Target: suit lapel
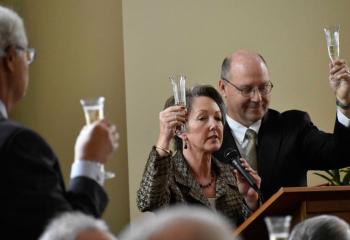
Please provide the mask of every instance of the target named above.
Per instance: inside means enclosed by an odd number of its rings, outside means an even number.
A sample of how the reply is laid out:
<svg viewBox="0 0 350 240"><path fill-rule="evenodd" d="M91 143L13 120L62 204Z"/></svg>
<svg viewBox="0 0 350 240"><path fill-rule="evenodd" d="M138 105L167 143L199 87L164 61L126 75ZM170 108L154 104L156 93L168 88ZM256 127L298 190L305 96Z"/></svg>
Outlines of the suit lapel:
<svg viewBox="0 0 350 240"><path fill-rule="evenodd" d="M279 114L277 111L269 109L263 118L261 126L259 130L258 137L257 156L258 166L258 170L259 174L263 172L267 173L271 173L271 168L274 168L273 163L274 163L280 149L281 141L281 131L280 127L278 123ZM232 135L231 130L228 124L226 122L224 129L223 143L219 151L214 154L215 157L222 162L230 164L230 162L224 157L225 153L230 149L234 148L239 152L235 141ZM267 171L261 169L268 169Z"/></svg>
<svg viewBox="0 0 350 240"><path fill-rule="evenodd" d="M230 148L234 148L237 149L237 145L236 144L233 136L231 132L231 130L228 124L226 122L224 129L225 127L224 132L224 137L223 144L222 148L226 150Z"/></svg>
<svg viewBox="0 0 350 240"><path fill-rule="evenodd" d="M282 133L279 121L278 120L280 114L276 111L269 109L262 120L262 123L259 131L258 138L258 144L257 148L258 156L258 162L259 176L267 182L274 170L276 159L281 148L281 139Z"/></svg>
<svg viewBox="0 0 350 240"><path fill-rule="evenodd" d="M1 111L0 112L0 121L6 120L6 119L3 115Z"/></svg>
<svg viewBox="0 0 350 240"><path fill-rule="evenodd" d="M224 127L224 131L223 142L221 147L218 151L214 153L214 156L220 161L228 164L232 164L225 158L225 153L226 153L230 150L234 149L240 154L238 149L234 138L231 132L231 130L228 124L226 123Z"/></svg>

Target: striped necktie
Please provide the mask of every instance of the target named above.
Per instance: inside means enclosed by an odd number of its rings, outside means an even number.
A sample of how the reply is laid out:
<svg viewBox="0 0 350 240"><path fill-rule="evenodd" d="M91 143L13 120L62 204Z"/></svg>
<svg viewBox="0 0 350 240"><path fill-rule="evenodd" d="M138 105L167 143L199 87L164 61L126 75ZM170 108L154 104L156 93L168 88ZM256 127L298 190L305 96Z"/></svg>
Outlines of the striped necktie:
<svg viewBox="0 0 350 240"><path fill-rule="evenodd" d="M254 130L250 129L247 129L245 136L245 137L248 141L248 143L246 149L246 159L252 168L257 171L257 163L256 144L257 134Z"/></svg>

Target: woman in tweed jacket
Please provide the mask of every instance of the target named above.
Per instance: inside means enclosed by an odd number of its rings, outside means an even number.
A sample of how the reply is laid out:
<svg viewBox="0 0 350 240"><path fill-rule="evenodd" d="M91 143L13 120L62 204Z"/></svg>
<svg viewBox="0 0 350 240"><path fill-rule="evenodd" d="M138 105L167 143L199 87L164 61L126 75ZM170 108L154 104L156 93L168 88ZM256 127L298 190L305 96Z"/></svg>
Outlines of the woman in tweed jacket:
<svg viewBox="0 0 350 240"><path fill-rule="evenodd" d="M218 150L222 144L224 120L225 113L223 100L214 87L207 85L200 85L194 87L186 93L187 110L182 106L174 106L174 101L171 97L167 102L165 108L160 114L160 132L156 145L152 147L144 172L140 187L137 193L137 204L140 211L151 211L177 203L204 205L227 216L233 223L239 224L254 210L258 207L258 195L241 176L231 166L221 163L213 157L212 153ZM261 179L243 158L241 163L253 177L259 187ZM170 149L170 145L173 138L177 152L173 155ZM186 131L179 134L177 130L181 124L185 124Z"/></svg>

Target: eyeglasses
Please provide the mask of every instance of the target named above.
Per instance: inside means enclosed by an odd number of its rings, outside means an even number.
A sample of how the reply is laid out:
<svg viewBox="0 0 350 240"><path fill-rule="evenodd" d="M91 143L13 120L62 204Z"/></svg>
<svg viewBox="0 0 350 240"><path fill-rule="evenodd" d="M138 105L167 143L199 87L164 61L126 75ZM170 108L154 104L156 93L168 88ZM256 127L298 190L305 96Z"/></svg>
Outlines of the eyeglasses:
<svg viewBox="0 0 350 240"><path fill-rule="evenodd" d="M28 66L29 65L34 61L35 57L35 49L33 48L26 48L18 46L16 46L16 49L22 51L24 51L26 58Z"/></svg>
<svg viewBox="0 0 350 240"><path fill-rule="evenodd" d="M255 91L258 90L258 91L261 96L265 96L269 94L271 91L273 87L273 85L269 80L269 82L264 84L257 87L253 87L249 86L242 88L237 87L236 85L226 79L222 79L226 82L232 86L240 92L242 96L247 97L251 97L255 95Z"/></svg>
<svg viewBox="0 0 350 240"><path fill-rule="evenodd" d="M19 46L15 46L15 49L19 51L24 51L26 57L26 61L28 65L32 63L34 61L35 57L35 49L33 48L26 48ZM0 49L0 58L4 56L10 47L11 46L9 46L4 49Z"/></svg>

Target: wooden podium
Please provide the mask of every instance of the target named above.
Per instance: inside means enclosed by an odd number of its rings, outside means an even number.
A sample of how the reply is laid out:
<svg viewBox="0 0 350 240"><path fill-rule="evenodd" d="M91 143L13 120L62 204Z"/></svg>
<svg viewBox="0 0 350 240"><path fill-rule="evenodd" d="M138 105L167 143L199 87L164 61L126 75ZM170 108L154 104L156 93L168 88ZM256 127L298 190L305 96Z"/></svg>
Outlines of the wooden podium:
<svg viewBox="0 0 350 240"><path fill-rule="evenodd" d="M324 214L335 215L350 223L350 186L322 186L320 187L296 187L282 188L269 199L236 229L234 233L243 237L244 240L269 240L264 218L265 216L280 215L292 215L292 221L291 228L297 223L307 218L317 215Z"/></svg>

